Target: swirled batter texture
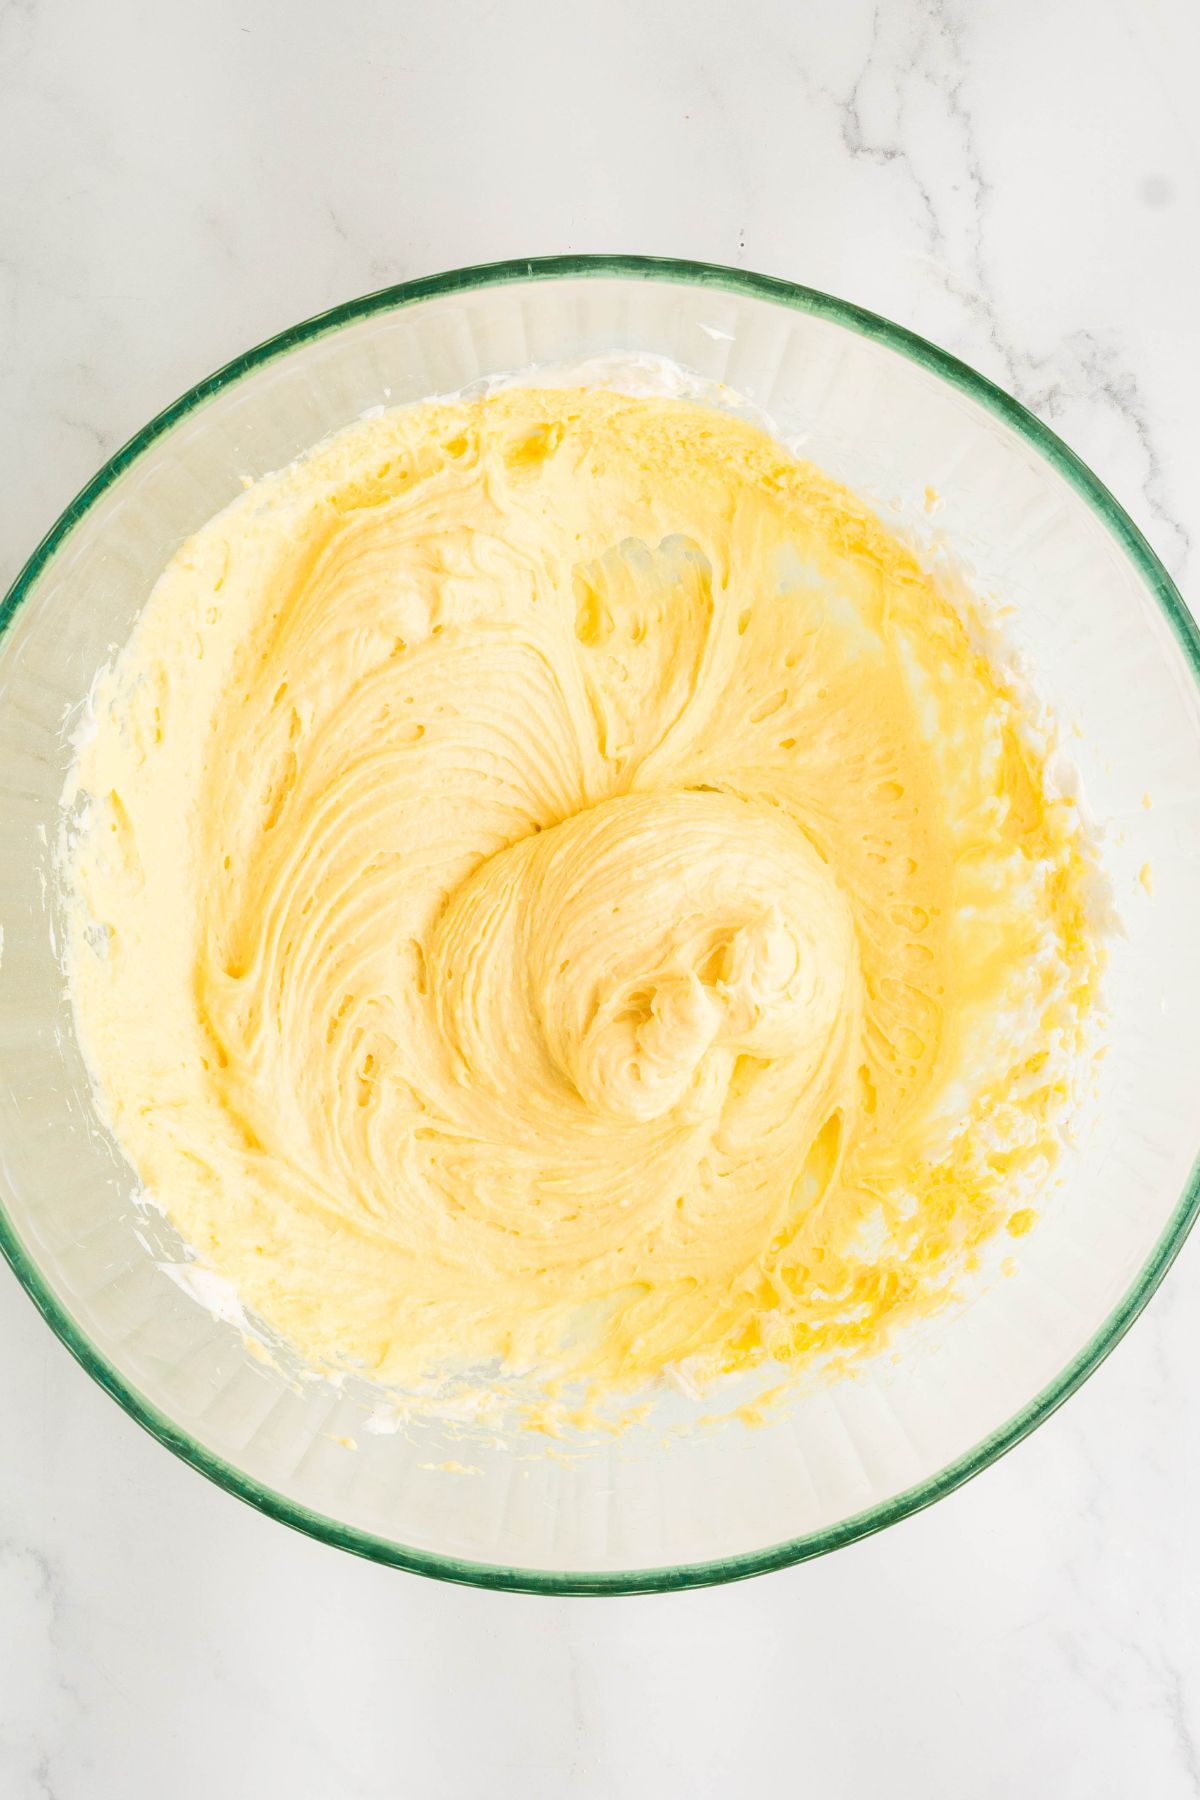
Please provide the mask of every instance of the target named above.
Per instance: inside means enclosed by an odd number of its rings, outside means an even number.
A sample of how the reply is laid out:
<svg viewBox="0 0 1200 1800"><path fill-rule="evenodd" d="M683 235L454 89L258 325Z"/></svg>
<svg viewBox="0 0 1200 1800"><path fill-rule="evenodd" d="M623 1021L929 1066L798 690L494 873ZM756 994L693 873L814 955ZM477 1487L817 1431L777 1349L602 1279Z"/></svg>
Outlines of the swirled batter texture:
<svg viewBox="0 0 1200 1800"><path fill-rule="evenodd" d="M81 904L71 954L78 1022L113 1128L141 1176L206 1262L306 1355L400 1381L484 1363L627 1388L682 1366L694 1380L773 1357L789 1364L878 1344L895 1322L936 1302L982 1241L1010 1220L1017 1233L1052 1163L1098 965L1083 904L1089 867L1075 808L1049 794L1037 736L964 615L865 506L757 429L712 408L594 391L514 389L470 404L430 404L362 422L252 489L179 551L100 693L76 779L94 799L75 865Z"/></svg>

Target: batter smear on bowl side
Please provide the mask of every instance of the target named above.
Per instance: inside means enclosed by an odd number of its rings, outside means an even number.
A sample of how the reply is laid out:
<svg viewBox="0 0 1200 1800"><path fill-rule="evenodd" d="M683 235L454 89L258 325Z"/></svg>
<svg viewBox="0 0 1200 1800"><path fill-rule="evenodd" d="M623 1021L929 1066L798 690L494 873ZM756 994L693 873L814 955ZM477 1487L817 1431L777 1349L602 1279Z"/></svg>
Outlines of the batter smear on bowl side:
<svg viewBox="0 0 1200 1800"><path fill-rule="evenodd" d="M127 647L100 682L73 786L91 801L74 853L71 978L79 1030L109 1124L144 1183L208 1266L307 1358L401 1383L489 1363L603 1391L627 1391L681 1367L693 1383L769 1360L798 1367L880 1345L898 1324L935 1306L988 1238L1025 1229L1055 1161L1102 960L1086 916L1091 857L1076 808L1048 784L1042 739L965 613L865 505L757 428L710 406L596 390L514 387L469 403L429 403L364 420L253 487L185 544L159 581Z"/></svg>

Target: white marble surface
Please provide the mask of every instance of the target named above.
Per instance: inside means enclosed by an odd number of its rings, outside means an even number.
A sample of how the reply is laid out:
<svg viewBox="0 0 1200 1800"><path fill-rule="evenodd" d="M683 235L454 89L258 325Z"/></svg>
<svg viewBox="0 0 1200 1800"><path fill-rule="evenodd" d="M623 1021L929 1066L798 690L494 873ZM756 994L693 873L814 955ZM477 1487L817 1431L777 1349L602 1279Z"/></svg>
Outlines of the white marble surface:
<svg viewBox="0 0 1200 1800"><path fill-rule="evenodd" d="M323 0L6 0L0 17L0 586L97 463L182 388L252 342L337 300L416 274L501 256L614 248L709 258L790 276L868 304L939 340L1017 392L1065 435L1120 494L1184 584L1196 576L1200 149L1194 94L1200 17L1193 0L661 0L328 4ZM198 1800L202 1797L651 1800L765 1793L1089 1800L1200 1795L1200 1382L1200 1237L1130 1338L1069 1406L1005 1462L931 1512L823 1562L722 1591L627 1601L539 1601L458 1590L377 1569L291 1535L207 1485L142 1434L71 1362L6 1275L0 1281L0 1787L2 1800Z"/></svg>

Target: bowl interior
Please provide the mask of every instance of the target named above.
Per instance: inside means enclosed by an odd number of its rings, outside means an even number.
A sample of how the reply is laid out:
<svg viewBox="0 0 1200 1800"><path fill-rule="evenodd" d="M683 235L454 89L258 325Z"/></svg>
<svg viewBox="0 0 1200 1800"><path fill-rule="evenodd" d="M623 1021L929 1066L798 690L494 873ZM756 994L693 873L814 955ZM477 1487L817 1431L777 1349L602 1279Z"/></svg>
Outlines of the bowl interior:
<svg viewBox="0 0 1200 1800"><path fill-rule="evenodd" d="M114 460L54 530L6 605L0 661L0 1233L23 1279L56 1328L127 1407L208 1473L294 1523L389 1560L463 1578L554 1588L666 1586L742 1573L832 1546L940 1493L1034 1424L1098 1360L1165 1268L1194 1210L1195 1096L1200 1075L1200 666L1195 631L1165 576L1120 510L1054 440L979 379L903 333L822 297L727 272L615 262L483 270L374 297L286 335L189 395ZM51 865L73 728L96 670L124 640L157 575L183 539L257 477L369 409L459 389L492 374L621 350L663 355L748 397L816 462L871 499L892 523L930 542L937 532L980 585L1012 606L1011 633L1061 722L1093 818L1107 829L1106 857L1125 934L1114 941L1106 990L1111 1016L1098 1117L1070 1158L1040 1226L1022 1242L1016 1273L851 1379L805 1393L774 1422L699 1429L712 1404L673 1397L647 1427L566 1457L448 1423L397 1431L368 1391L311 1380L249 1353L235 1319L216 1317L166 1268L183 1253L166 1222L134 1205L132 1173L97 1124L62 987ZM1150 865L1153 898L1137 878Z"/></svg>

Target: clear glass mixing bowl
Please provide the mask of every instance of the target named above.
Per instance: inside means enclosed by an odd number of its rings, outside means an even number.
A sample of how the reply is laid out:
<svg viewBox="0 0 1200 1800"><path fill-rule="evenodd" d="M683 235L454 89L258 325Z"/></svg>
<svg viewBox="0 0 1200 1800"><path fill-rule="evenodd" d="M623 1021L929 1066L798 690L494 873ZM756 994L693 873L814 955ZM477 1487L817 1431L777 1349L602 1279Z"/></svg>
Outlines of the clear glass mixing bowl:
<svg viewBox="0 0 1200 1800"><path fill-rule="evenodd" d="M926 1505L986 1466L1049 1415L1103 1358L1144 1305L1178 1249L1198 1206L1200 1053L1200 635L1160 562L1105 488L1043 425L977 374L908 332L848 304L786 283L704 265L613 257L496 265L409 284L340 307L248 353L183 397L110 461L53 527L0 609L0 1243L31 1298L79 1360L134 1418L194 1467L281 1521L386 1563L481 1585L561 1592L661 1590L749 1575L833 1549ZM97 668L125 638L156 577L182 540L255 478L370 408L462 388L489 374L617 350L659 353L747 395L813 458L915 533L929 532L926 489L944 497L935 524L983 587L1005 597L1046 699L1081 733L1070 743L1092 816L1109 828L1108 859L1126 935L1114 943L1107 988L1112 1020L1098 1116L1037 1229L1020 1243L1018 1267L905 1351L803 1396L772 1424L700 1429L712 1402L671 1401L672 1436L648 1429L568 1457L438 1424L391 1432L368 1394L310 1379L250 1353L235 1322L212 1316L164 1267L182 1254L167 1225L134 1204L132 1174L97 1123L64 996L49 874L72 723ZM1137 882L1150 864L1153 898Z"/></svg>

